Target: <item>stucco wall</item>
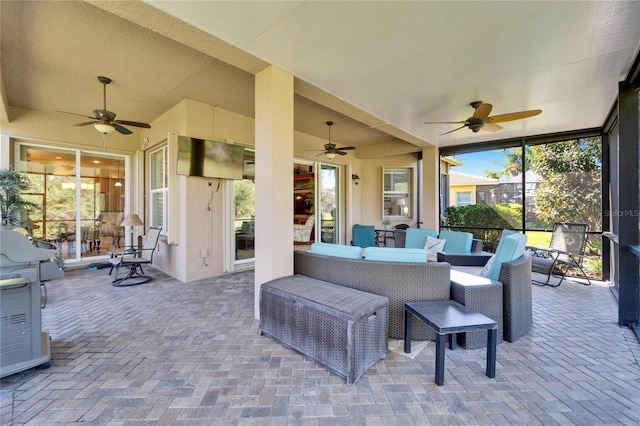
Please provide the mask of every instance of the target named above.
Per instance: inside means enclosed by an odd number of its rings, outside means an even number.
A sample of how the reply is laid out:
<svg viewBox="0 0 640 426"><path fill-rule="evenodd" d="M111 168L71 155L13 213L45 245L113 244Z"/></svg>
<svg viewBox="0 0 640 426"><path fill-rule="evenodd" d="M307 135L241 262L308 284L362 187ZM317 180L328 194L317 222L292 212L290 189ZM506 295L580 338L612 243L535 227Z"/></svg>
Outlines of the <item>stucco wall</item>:
<svg viewBox="0 0 640 426"><path fill-rule="evenodd" d="M162 237L154 259L155 267L184 282L220 275L233 266L232 251L225 252L225 246L232 238L232 211L225 212L223 208L232 202L229 184L213 179L179 176L175 174L175 157L169 165L171 192L172 237L168 241ZM107 152L130 155L133 177L126 205L128 211L144 212L148 189L142 185L142 168L144 152L167 142L170 134L225 141L251 147L255 145L254 119L192 100L183 100L151 123L151 129L135 130L133 135L126 136L114 133L107 135L105 140ZM382 196L382 167L413 167L413 215L409 224L415 227L416 187L416 154L408 154L364 160L357 159L357 151L346 156L338 156L328 163L345 166L341 171L341 199L343 207L340 233L343 243L350 244L352 223L366 223L381 226ZM2 123L2 165L9 165L7 144L19 139L57 147L82 148L99 152L103 150L102 137L92 126L74 127L77 118L62 114L26 110L12 107L12 123ZM294 136L294 154L296 158L318 162L315 150L321 149L328 140L295 131ZM434 203L426 194L435 192L437 201L437 164L430 166L426 160L422 187L426 200L422 209L424 226L428 227L432 214L428 212ZM357 173L361 179L357 188L352 182L351 173ZM437 159L437 149L433 148L430 157ZM280 173L292 173L288 168ZM425 183L435 186L428 188Z"/></svg>

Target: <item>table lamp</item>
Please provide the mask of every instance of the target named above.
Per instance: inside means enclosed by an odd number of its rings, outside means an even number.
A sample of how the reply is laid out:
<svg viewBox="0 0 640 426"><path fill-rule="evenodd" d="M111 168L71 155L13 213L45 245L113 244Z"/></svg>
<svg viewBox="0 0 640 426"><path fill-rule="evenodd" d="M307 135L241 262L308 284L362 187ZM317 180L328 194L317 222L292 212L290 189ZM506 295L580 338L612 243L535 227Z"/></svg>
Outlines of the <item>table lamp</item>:
<svg viewBox="0 0 640 426"><path fill-rule="evenodd" d="M405 213L406 205L406 200L403 198L398 198L395 203L398 208L398 214L399 216L406 215Z"/></svg>
<svg viewBox="0 0 640 426"><path fill-rule="evenodd" d="M144 224L141 220L137 214L128 214L120 224L120 226L126 227L130 227L130 242L132 248L133 246L134 238L134 227L144 226ZM125 244L126 246L126 241Z"/></svg>

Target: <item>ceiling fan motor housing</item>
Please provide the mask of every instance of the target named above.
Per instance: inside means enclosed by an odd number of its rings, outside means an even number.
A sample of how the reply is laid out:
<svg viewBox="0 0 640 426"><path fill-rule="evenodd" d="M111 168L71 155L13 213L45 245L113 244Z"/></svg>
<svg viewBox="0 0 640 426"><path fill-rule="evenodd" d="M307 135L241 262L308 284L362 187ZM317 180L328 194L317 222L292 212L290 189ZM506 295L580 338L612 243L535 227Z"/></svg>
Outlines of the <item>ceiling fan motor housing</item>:
<svg viewBox="0 0 640 426"><path fill-rule="evenodd" d="M485 124L483 120L477 118L471 117L467 119L467 125L474 133L479 131L484 125Z"/></svg>

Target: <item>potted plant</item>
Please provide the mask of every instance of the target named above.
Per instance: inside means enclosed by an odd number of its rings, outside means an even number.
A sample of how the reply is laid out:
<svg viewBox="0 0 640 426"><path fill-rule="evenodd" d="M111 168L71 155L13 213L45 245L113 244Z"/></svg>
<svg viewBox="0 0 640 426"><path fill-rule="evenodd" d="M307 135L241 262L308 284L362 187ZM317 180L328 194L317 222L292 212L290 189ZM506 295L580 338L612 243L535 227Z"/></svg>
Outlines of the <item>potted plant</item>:
<svg viewBox="0 0 640 426"><path fill-rule="evenodd" d="M384 229L389 229L390 225L391 225L391 220L389 218L385 218L382 220L382 224L384 227Z"/></svg>
<svg viewBox="0 0 640 426"><path fill-rule="evenodd" d="M31 185L29 178L20 174L19 172L11 168L0 169L0 203L1 221L0 223L2 227L14 227L26 225L26 210L32 207L39 208L36 204L22 199L21 192L29 189Z"/></svg>

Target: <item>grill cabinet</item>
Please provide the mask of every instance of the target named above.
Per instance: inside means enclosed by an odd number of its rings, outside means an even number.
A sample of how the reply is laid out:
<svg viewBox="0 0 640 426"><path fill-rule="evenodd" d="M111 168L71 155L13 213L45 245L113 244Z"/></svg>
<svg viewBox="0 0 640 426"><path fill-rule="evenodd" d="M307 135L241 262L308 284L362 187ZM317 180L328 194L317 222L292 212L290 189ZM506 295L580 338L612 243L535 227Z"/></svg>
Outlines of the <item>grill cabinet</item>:
<svg viewBox="0 0 640 426"><path fill-rule="evenodd" d="M388 298L333 284L300 275L295 275L274 280L261 286L260 309L260 333L266 335L312 359L346 380L347 384L353 384L370 367L388 354Z"/></svg>
<svg viewBox="0 0 640 426"><path fill-rule="evenodd" d="M36 248L20 233L12 230L0 229L0 378L34 367L50 365L50 350L48 332L42 332L40 274L41 261L48 261L55 254L50 250Z"/></svg>

